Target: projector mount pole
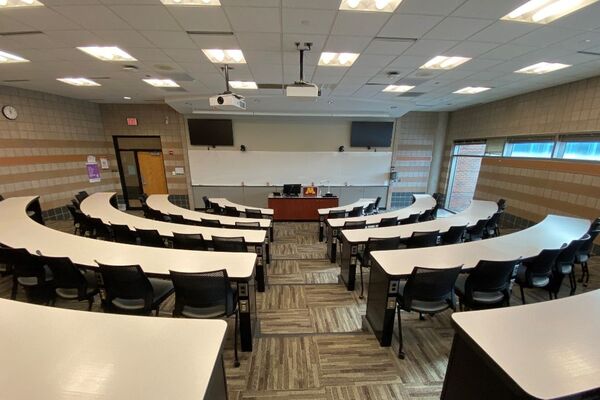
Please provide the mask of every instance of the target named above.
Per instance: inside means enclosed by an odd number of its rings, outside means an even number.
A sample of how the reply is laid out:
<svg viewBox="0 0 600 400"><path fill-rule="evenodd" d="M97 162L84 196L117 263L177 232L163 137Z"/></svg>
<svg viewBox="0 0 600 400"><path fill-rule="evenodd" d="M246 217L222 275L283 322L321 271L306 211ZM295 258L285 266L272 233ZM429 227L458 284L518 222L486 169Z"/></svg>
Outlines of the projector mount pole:
<svg viewBox="0 0 600 400"><path fill-rule="evenodd" d="M222 72L223 70L225 75L226 91L222 94L231 94L232 92L230 91L229 82L229 70L232 69L228 64L225 64L222 68L221 66Z"/></svg>
<svg viewBox="0 0 600 400"><path fill-rule="evenodd" d="M300 54L300 81L296 82L298 84L305 84L304 77L304 52L306 51L310 51L312 46L312 42L305 42L303 47L299 46L302 44L299 42L295 42L295 44Z"/></svg>

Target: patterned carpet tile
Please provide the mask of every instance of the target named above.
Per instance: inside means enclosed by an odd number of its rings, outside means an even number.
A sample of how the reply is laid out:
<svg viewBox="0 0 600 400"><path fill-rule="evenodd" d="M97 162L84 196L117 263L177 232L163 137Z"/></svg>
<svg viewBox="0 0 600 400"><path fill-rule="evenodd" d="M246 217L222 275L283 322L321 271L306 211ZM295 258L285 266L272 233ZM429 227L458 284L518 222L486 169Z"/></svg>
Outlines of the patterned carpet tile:
<svg viewBox="0 0 600 400"><path fill-rule="evenodd" d="M316 326L316 331L320 333L358 332L360 332L362 323L360 315L358 311L358 305L349 305L351 306L339 307L314 307L310 308L310 313Z"/></svg>
<svg viewBox="0 0 600 400"><path fill-rule="evenodd" d="M307 307L303 309L289 309L283 310L279 309L273 310L260 310L260 331L262 335L286 334L287 335L292 334L299 335L316 333L314 318L311 312Z"/></svg>

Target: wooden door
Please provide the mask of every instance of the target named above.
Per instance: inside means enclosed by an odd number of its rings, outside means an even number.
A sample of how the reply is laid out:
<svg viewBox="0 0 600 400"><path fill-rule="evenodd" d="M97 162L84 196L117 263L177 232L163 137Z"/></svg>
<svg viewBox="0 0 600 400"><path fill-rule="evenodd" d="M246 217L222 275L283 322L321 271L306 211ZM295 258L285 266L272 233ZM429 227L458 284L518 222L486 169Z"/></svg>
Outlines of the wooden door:
<svg viewBox="0 0 600 400"><path fill-rule="evenodd" d="M144 152L140 151L137 154L142 184L144 193L148 195L157 194L168 194L167 184L166 180L165 169L162 152L154 151L156 152Z"/></svg>

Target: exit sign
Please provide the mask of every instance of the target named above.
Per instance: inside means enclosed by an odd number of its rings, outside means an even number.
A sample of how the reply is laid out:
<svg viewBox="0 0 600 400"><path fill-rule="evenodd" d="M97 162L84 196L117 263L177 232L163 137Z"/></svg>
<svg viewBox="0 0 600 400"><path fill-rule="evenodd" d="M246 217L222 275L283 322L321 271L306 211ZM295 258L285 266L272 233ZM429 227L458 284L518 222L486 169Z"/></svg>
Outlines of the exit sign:
<svg viewBox="0 0 600 400"><path fill-rule="evenodd" d="M136 126L138 125L138 121L137 118L127 118L127 125L130 126Z"/></svg>

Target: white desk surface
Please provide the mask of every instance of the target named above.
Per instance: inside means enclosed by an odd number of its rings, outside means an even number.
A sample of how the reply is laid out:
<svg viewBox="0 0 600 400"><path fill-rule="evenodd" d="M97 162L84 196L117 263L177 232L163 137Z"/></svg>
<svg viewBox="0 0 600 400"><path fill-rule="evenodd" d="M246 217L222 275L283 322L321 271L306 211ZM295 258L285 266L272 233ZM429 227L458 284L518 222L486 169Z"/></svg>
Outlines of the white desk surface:
<svg viewBox="0 0 600 400"><path fill-rule="evenodd" d="M161 212L167 214L181 215L186 219L197 221L201 221L201 219L218 220L221 224L234 227L236 222L259 222L262 228L269 228L272 223L272 219L257 219L238 217L232 217L221 215L200 212L191 210L177 206L170 202L167 195L157 194L149 196L146 202L150 208Z"/></svg>
<svg viewBox="0 0 600 400"><path fill-rule="evenodd" d="M491 217L498 209L496 202L488 201L473 200L467 209L461 212L445 218L440 218L430 221L415 223L413 224L376 228L348 230L342 230L342 233L347 240L352 243L360 243L367 242L369 238L388 238L395 237L408 238L415 232L437 231L446 232L453 226L471 226L476 224L478 220ZM333 222L335 219L329 221ZM385 215L389 213L379 215Z"/></svg>
<svg viewBox="0 0 600 400"><path fill-rule="evenodd" d="M49 228L36 222L27 216L26 207L38 197L32 196L8 198L0 203L0 243L15 248L26 248L31 254L39 250L46 256L65 256L70 258L74 263L90 267L97 267L95 260L101 263L120 265L140 265L147 274L169 275L169 269L185 272L206 272L225 268L232 279L248 279L252 276L256 259L256 253L236 253L205 251L182 250L132 245L93 239L62 232Z"/></svg>
<svg viewBox="0 0 600 400"><path fill-rule="evenodd" d="M90 195L82 201L80 207L82 212L87 215L101 219L104 223L126 225L131 229L155 229L163 236L168 237L172 237L174 232L186 234L201 234L206 240L212 240L212 236L229 237L244 237L245 241L252 244L263 243L266 237L266 230L239 229L217 228L185 225L147 219L123 212L117 209L110 204L110 199L116 194L113 192L99 192Z"/></svg>
<svg viewBox="0 0 600 400"><path fill-rule="evenodd" d="M561 398L595 389L600 387L600 347L597 342L600 337L600 289L582 294L545 302L499 309L480 311L453 313L452 318L457 325L480 346L483 351L528 394L534 398L547 399Z"/></svg>
<svg viewBox="0 0 600 400"><path fill-rule="evenodd" d="M243 212L247 209L260 210L263 215L267 215L274 216L274 210L269 208L262 208L251 206L242 205L232 202L225 198L209 198L210 202L218 204L221 207L235 207L238 211Z"/></svg>
<svg viewBox="0 0 600 400"><path fill-rule="evenodd" d="M372 256L388 275L397 276L410 274L415 266L434 268L449 268L461 265L465 268L475 267L480 260L505 261L516 259L520 257L527 258L535 256L543 249L559 249L563 244L579 238L586 234L591 224L590 220L554 215L548 215L543 221L529 228L510 234L498 237L452 245L437 246L433 247L371 252Z"/></svg>
<svg viewBox="0 0 600 400"><path fill-rule="evenodd" d="M0 299L0 344L1 364L0 385L2 398L16 400L46 399L51 400L98 399L123 400L137 399L152 400L177 399L181 400L204 399L213 370L219 359L227 326L224 321L142 317L68 310Z"/></svg>
<svg viewBox="0 0 600 400"><path fill-rule="evenodd" d="M347 212L352 211L353 208L361 206L364 207L368 206L371 203L375 203L376 199L372 198L362 198L357 201L348 205L329 208L323 208L318 210L319 215L327 215L331 211L343 211Z"/></svg>
<svg viewBox="0 0 600 400"><path fill-rule="evenodd" d="M344 223L348 221L365 221L367 225L371 225L378 224L382 218L391 218L396 217L400 220L408 217L412 214L420 214L436 206L436 201L429 194L415 194L415 202L409 206L401 209L391 211L384 213L358 217L328 219L326 223L333 228L338 228L343 227Z"/></svg>

